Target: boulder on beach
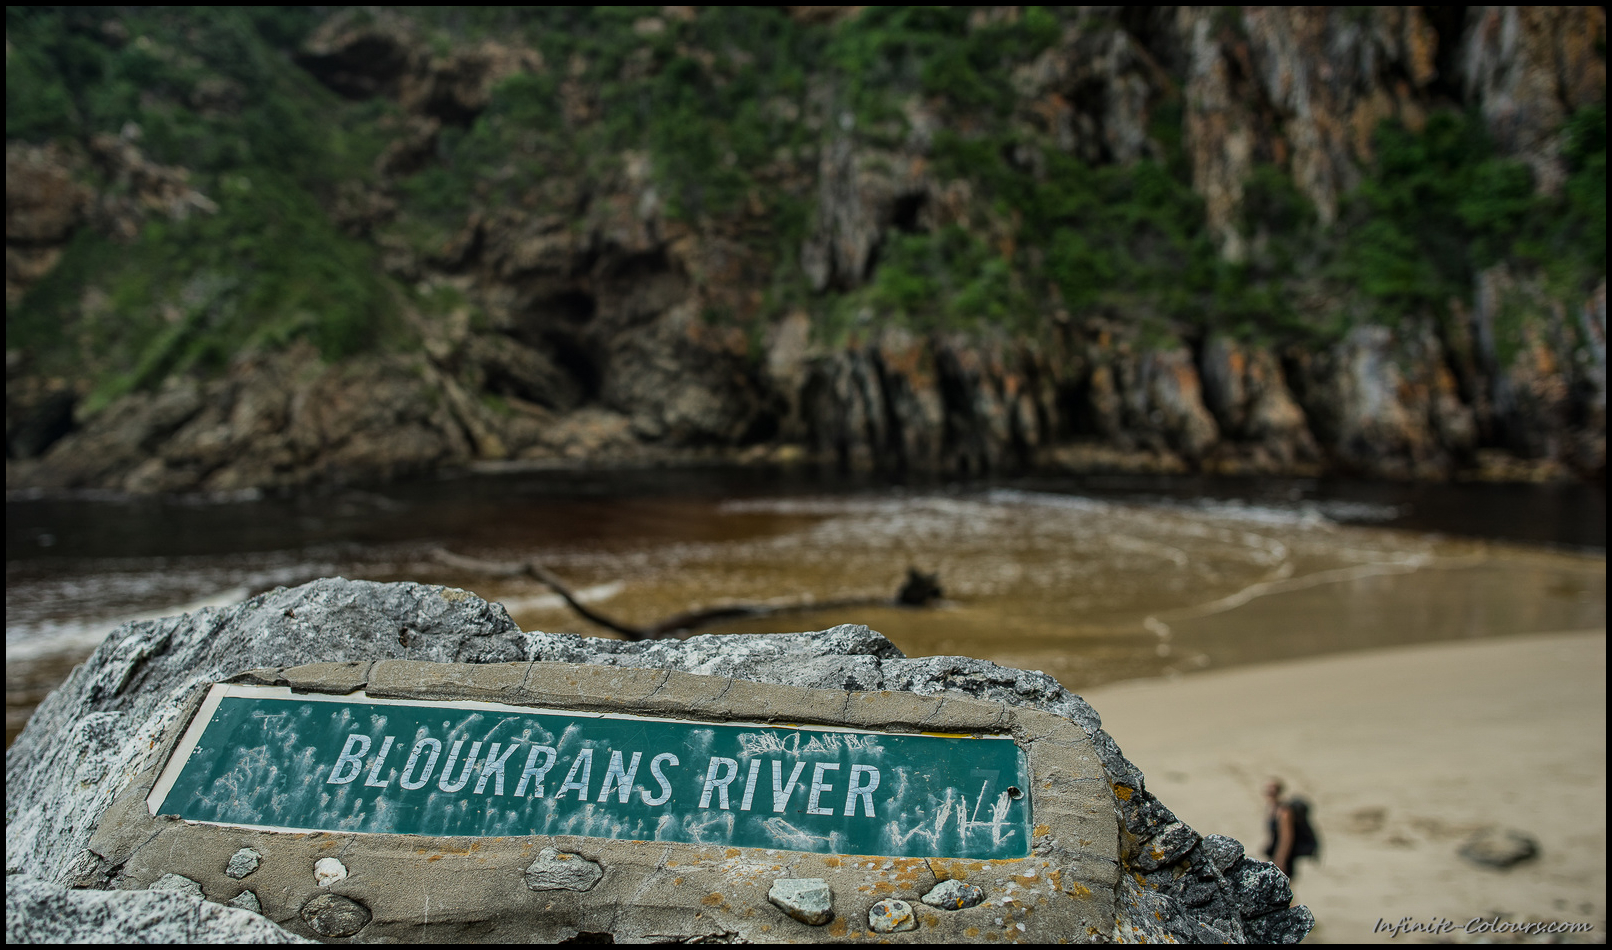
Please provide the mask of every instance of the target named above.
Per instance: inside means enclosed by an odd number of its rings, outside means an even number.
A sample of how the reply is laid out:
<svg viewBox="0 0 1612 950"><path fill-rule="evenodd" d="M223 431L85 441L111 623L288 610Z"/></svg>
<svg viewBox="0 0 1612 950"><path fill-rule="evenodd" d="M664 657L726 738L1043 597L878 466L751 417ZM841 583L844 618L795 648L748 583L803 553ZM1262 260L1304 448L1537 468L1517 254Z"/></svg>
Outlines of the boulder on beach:
<svg viewBox="0 0 1612 950"><path fill-rule="evenodd" d="M121 841L101 827L114 804L148 822L183 823L125 806L160 763L202 693L221 681L265 683L342 694L367 687L376 662L398 660L464 665L464 682L474 682L478 670L519 670L518 664L557 663L683 673L729 680L735 693L835 691L841 696L923 697L972 708L994 703L1004 716L1055 724L1091 751L1087 790L1105 805L1113 856L1104 863L1088 855L1054 873L992 893L986 874L984 903L939 911L919 900L939 883L933 874L907 883L914 893L889 895L911 906L920 935L945 913L1011 918L1014 901L1075 899L1106 910L1113 925L1060 936L1076 940L1264 942L1301 940L1314 921L1273 866L1245 858L1226 838L1202 838L1147 791L1143 776L1102 729L1097 712L1046 673L1010 669L966 657L907 658L884 636L856 624L810 633L694 637L684 641L629 642L521 631L501 606L456 589L408 583L383 584L334 578L265 593L238 605L121 626L45 701L7 754L8 937L19 941L146 940L156 923L174 916L172 939L259 942L342 936L453 941L482 934L502 901L550 901L550 920L536 902L532 935L555 939L610 932L609 901L651 900L666 905L664 932L625 934L634 939L712 938L712 919L747 941L803 939L766 921L798 926L761 900L752 917L688 887L625 895L612 882L619 869L566 857L594 839L572 836L538 839L522 862L510 862L508 893L488 894L488 914L444 914L425 899L372 908L339 877L317 884L310 860L305 894L290 903L253 880L275 880L277 855L259 830L218 851L217 868L184 876L208 899L202 914L194 895L181 890L152 901L152 860L128 861L142 841ZM545 857L589 870L589 886L533 890L530 870ZM1037 830L1036 857L1053 861L1064 846ZM867 905L834 914L832 928L869 915ZM324 859L357 869L360 862L344 850ZM830 897L842 908L855 898L840 887Z"/></svg>

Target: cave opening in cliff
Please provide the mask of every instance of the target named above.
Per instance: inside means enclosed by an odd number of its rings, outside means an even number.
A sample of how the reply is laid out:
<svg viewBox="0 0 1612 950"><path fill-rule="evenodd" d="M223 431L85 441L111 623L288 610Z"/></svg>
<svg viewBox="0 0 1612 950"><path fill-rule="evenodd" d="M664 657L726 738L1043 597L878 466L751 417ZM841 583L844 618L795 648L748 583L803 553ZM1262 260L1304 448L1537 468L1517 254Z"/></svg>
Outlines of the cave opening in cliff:
<svg viewBox="0 0 1612 950"><path fill-rule="evenodd" d="M920 224L920 216L927 202L927 195L923 191L898 195L893 203L891 223L898 231L908 234L916 234L925 230Z"/></svg>
<svg viewBox="0 0 1612 950"><path fill-rule="evenodd" d="M584 343L571 334L562 332L550 332L544 339L559 366L577 382L584 403L597 400L602 384L602 374L599 362Z"/></svg>
<svg viewBox="0 0 1612 950"><path fill-rule="evenodd" d="M592 294L579 290L566 290L544 299L535 308L539 313L557 318L557 322L572 326L581 326L591 321L597 312L596 298Z"/></svg>
<svg viewBox="0 0 1612 950"><path fill-rule="evenodd" d="M1428 6L1423 8L1424 15L1437 36L1434 62L1436 75L1427 87L1428 91L1452 103L1460 103L1463 99L1459 66L1460 42L1467 22L1467 6Z"/></svg>
<svg viewBox="0 0 1612 950"><path fill-rule="evenodd" d="M1099 421L1099 415L1093 404L1091 396L1091 382L1089 376L1076 381L1061 385L1056 388L1056 400L1057 414L1060 424L1056 436L1060 438L1086 438L1097 437L1103 434Z"/></svg>

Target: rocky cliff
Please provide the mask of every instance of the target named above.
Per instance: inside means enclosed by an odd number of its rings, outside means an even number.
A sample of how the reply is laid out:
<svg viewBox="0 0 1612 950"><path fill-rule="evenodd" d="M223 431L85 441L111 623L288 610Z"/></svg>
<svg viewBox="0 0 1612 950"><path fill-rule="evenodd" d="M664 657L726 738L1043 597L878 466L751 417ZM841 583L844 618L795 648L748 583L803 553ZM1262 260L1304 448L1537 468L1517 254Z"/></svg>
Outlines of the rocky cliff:
<svg viewBox="0 0 1612 950"><path fill-rule="evenodd" d="M392 476L481 461L543 464L701 457L821 460L848 468L975 473L1039 468L1355 474L1414 478L1603 476L1605 463L1604 12L1597 8L1241 8L724 11L671 7L624 13L434 14L350 9L288 23L258 15L8 13L7 488L222 490Z"/></svg>

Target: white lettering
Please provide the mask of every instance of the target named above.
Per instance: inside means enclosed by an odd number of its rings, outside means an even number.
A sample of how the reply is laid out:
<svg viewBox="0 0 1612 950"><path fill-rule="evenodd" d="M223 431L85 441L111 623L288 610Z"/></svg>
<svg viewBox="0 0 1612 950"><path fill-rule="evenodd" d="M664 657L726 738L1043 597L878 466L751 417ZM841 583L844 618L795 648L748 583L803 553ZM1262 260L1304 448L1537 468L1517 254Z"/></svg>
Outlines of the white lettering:
<svg viewBox="0 0 1612 950"><path fill-rule="evenodd" d="M347 784L355 780L362 771L363 757L368 751L372 743L369 737L357 734L350 734L327 780L327 784ZM347 765L353 767L350 774L342 774Z"/></svg>
<svg viewBox="0 0 1612 950"><path fill-rule="evenodd" d="M773 767L773 810L777 813L783 813L786 809L793 792L798 787L798 781L805 767L805 762L796 762L787 784L783 783L782 774L783 762L775 760L771 763Z"/></svg>
<svg viewBox="0 0 1612 950"><path fill-rule="evenodd" d="M806 812L812 815L834 815L832 808L819 808L819 801L821 793L827 791L832 791L832 786L821 781L826 771L838 771L841 763L817 763L814 768L814 772Z"/></svg>
<svg viewBox="0 0 1612 950"><path fill-rule="evenodd" d="M438 784L440 790L451 793L460 791L468 783L476 758L483 742L477 741L473 742L459 779L455 782L449 782L452 772L464 740L457 740L451 750Z"/></svg>
<svg viewBox="0 0 1612 950"><path fill-rule="evenodd" d="M736 779L738 772L738 764L736 760L722 757L711 757L699 806L701 809L710 807L713 790L719 791L719 807L724 810L729 809L728 786ZM719 770L725 770L725 775L718 776Z"/></svg>
<svg viewBox="0 0 1612 950"><path fill-rule="evenodd" d="M494 795L504 796L504 765L518 747L512 742L502 755L499 755L500 743L494 742L488 756L484 761L478 781L474 789L475 794L483 794L490 778L494 778Z"/></svg>
<svg viewBox="0 0 1612 950"><path fill-rule="evenodd" d="M516 797L523 796L529 783L535 779L535 789L532 797L544 797L544 777L552 769L557 757L557 751L550 746L536 745L530 753L515 792ZM536 766L537 757L541 754L545 756L545 763L540 767Z"/></svg>
<svg viewBox="0 0 1612 950"><path fill-rule="evenodd" d="M739 810L750 811L752 805L761 763L761 759L752 759L749 767L743 798Z"/></svg>
<svg viewBox="0 0 1612 950"><path fill-rule="evenodd" d="M661 805L668 801L672 793L671 785L660 768L663 761L668 762L672 767L680 764L678 757L670 753L663 753L655 756L652 760L650 766L651 774L659 785L661 790L658 797L652 797L647 789L640 792L641 798L646 805L655 806Z"/></svg>
<svg viewBox="0 0 1612 950"><path fill-rule="evenodd" d="M384 788L390 784L390 776L384 781L378 781L380 770L395 741L395 736L385 736L382 746L364 782L365 786Z"/></svg>
<svg viewBox="0 0 1612 950"><path fill-rule="evenodd" d="M400 779L400 786L405 789L412 790L424 787L429 781L442 750L442 743L434 738L422 738L415 743ZM428 745L431 749L423 772L417 782L411 779L422 752Z"/></svg>
<svg viewBox="0 0 1612 950"><path fill-rule="evenodd" d="M613 751L607 769L597 801L602 802L606 801L611 791L613 782L617 783L618 801L623 804L627 803L642 756L641 752L633 752L629 766L623 771L623 759L621 751Z"/></svg>
<svg viewBox="0 0 1612 950"><path fill-rule="evenodd" d="M564 782L556 793L556 799L563 798L567 790L576 789L580 791L579 801L587 802L589 795L589 786L591 779L591 769L593 750L589 748L582 748L579 753ZM580 779L577 777L580 769Z"/></svg>
<svg viewBox="0 0 1612 950"><path fill-rule="evenodd" d="M880 785L880 773L876 767L865 765L853 765L851 769L848 792L844 812L845 817L856 817L856 800L860 797L864 804L865 816L875 818L872 798L872 794ZM859 779L864 776L868 776L867 784L860 784Z"/></svg>

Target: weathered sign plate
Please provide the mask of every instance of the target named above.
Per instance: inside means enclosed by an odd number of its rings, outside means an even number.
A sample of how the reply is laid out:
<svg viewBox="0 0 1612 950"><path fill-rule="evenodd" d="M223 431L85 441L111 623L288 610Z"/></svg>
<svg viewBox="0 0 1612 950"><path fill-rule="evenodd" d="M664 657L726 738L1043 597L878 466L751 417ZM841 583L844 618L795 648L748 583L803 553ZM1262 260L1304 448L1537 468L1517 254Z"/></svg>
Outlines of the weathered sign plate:
<svg viewBox="0 0 1612 950"><path fill-rule="evenodd" d="M844 854L981 859L1023 858L1029 854L1031 818L1027 761L1011 737L881 733L841 728L705 722L529 708L485 702L404 700L295 694L284 687L214 685L146 800L150 811L191 821L278 831L315 831L462 836L566 835Z"/></svg>

